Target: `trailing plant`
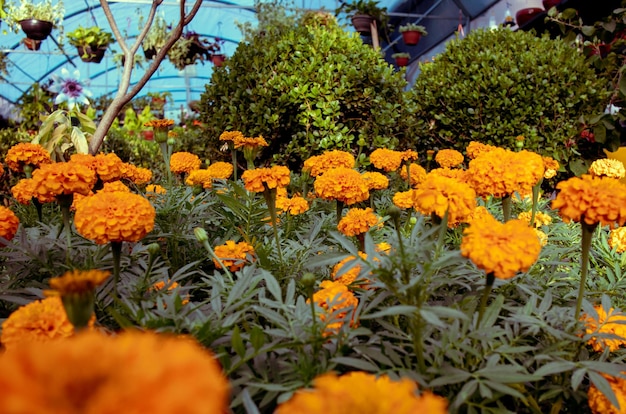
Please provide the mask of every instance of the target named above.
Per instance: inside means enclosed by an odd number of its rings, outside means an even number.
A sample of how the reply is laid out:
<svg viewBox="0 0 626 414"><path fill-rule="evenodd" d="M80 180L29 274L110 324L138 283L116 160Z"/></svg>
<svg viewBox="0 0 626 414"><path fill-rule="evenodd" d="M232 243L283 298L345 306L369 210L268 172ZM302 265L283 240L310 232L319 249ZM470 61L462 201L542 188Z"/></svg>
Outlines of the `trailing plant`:
<svg viewBox="0 0 626 414"><path fill-rule="evenodd" d="M68 40L71 45L84 48L89 47L93 50L97 49L106 48L115 41L113 37L112 33L108 32L97 26L86 28L79 26L78 28L66 34Z"/></svg>
<svg viewBox="0 0 626 414"><path fill-rule="evenodd" d="M335 10L335 14L345 13L349 18L357 14L362 14L370 16L377 20L381 25L381 27L386 27L389 19L387 13L387 7L380 7L379 1L371 0L356 0L349 3L345 1L340 0L340 6Z"/></svg>
<svg viewBox="0 0 626 414"><path fill-rule="evenodd" d="M398 58L410 58L410 54L408 53L402 52L398 52L400 53L395 53L390 56L395 59Z"/></svg>
<svg viewBox="0 0 626 414"><path fill-rule="evenodd" d="M225 130L239 130L246 136L263 136L270 145L261 152L260 159L263 164L273 161L285 163L299 169L302 160L326 150L343 149L356 153L360 163L365 161L365 153L374 148L395 146L399 139L408 140L410 120L410 103L405 97L404 89L406 82L378 53L365 44L354 34L347 33L337 26L333 19L315 19L297 14L288 16L284 10L260 7L259 12L259 29L246 32L246 42L241 43L223 70L215 71L201 99L201 119L207 130L208 143L215 148L222 146L217 139Z"/></svg>
<svg viewBox="0 0 626 414"><path fill-rule="evenodd" d="M65 12L64 5L62 0L55 1L53 5L52 0L44 0L38 3L26 0L19 1L19 7L12 4L8 4L7 9L8 22L13 31L17 34L21 29L19 21L29 19L34 19L51 22L55 28L61 30Z"/></svg>
<svg viewBox="0 0 626 414"><path fill-rule="evenodd" d="M419 152L437 148L454 148L462 152L471 140L515 149L516 136L523 136L525 148L557 159L571 175L585 172L589 162L597 157L600 145L593 145L588 149L578 145L576 139L580 130L579 119L582 115L596 112L604 108L606 93L603 80L597 77L583 56L564 42L519 31L478 29L473 31L464 38L457 38L448 43L445 51L433 62L422 66L422 71L411 91L413 99L417 102L415 138L403 142L415 145ZM448 79L456 79L451 84Z"/></svg>
<svg viewBox="0 0 626 414"><path fill-rule="evenodd" d="M423 35L427 35L428 33L425 27L421 25L419 25L412 23L407 23L409 24L399 26L398 30L401 32L416 31L422 34Z"/></svg>
<svg viewBox="0 0 626 414"><path fill-rule="evenodd" d="M165 43L169 35L168 24L162 16L157 15L154 19L151 27L143 41L142 46L146 54L148 50L153 50L156 54ZM140 29L144 27L143 16L140 16L139 23L139 27Z"/></svg>

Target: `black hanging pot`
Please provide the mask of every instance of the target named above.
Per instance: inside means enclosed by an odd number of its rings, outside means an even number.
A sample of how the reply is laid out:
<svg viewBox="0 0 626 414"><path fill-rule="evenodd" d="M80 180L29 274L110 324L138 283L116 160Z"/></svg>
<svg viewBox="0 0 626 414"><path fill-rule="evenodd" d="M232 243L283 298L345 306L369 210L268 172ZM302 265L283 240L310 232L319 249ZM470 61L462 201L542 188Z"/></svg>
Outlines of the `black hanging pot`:
<svg viewBox="0 0 626 414"><path fill-rule="evenodd" d="M34 19L27 19L19 21L19 22L24 32L28 38L35 40L45 40L50 34L52 30L53 26L52 22Z"/></svg>
<svg viewBox="0 0 626 414"><path fill-rule="evenodd" d="M105 55L106 48L101 48L93 49L89 46L84 47L82 46L78 46L77 49L80 57L83 62L87 62L100 63Z"/></svg>
<svg viewBox="0 0 626 414"><path fill-rule="evenodd" d="M152 60L157 53L157 51L155 47L150 47L152 48L145 49L145 48L143 49L145 58L148 60Z"/></svg>

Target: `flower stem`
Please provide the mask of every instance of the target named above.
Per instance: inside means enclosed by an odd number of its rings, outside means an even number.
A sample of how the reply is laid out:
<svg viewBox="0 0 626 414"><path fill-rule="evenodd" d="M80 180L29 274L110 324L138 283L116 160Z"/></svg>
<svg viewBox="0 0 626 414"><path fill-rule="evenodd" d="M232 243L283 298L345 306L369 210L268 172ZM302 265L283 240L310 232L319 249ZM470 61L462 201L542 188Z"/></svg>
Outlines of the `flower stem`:
<svg viewBox="0 0 626 414"><path fill-rule="evenodd" d="M342 201L338 200L336 202L336 209L337 221L337 225L338 225L342 217L342 213L344 205L344 204Z"/></svg>
<svg viewBox="0 0 626 414"><path fill-rule="evenodd" d="M539 193L543 179L542 177L539 182L534 186L532 188L532 207L531 212L530 227L533 228L535 227L535 221L538 204Z"/></svg>
<svg viewBox="0 0 626 414"><path fill-rule="evenodd" d="M503 215L504 221L505 223L509 221L511 217L512 200L510 195L506 195L501 198L502 204Z"/></svg>
<svg viewBox="0 0 626 414"><path fill-rule="evenodd" d="M231 149L231 156L233 168L233 181L237 181L237 153L236 149L232 148Z"/></svg>
<svg viewBox="0 0 626 414"><path fill-rule="evenodd" d="M482 320L487 303L488 298L492 289L495 279L495 275L492 273L488 273L486 276L486 284L479 306L479 312L476 327L479 328Z"/></svg>
<svg viewBox="0 0 626 414"><path fill-rule="evenodd" d="M424 357L424 350L422 336L422 319L421 315L418 310L413 316L412 321L412 334L413 340L414 350L417 360L419 369L421 374L425 374L427 369Z"/></svg>
<svg viewBox="0 0 626 414"><path fill-rule="evenodd" d="M113 289L114 301L118 302L119 298L118 291L118 286L120 278L120 266L121 258L122 242L111 242L111 247L113 258L113 276L114 274Z"/></svg>
<svg viewBox="0 0 626 414"><path fill-rule="evenodd" d="M264 197L270 214L272 226L274 234L276 245L277 250L280 262L283 263L283 259L281 246L280 241L278 234L278 225L276 207L276 189L269 189L264 183L265 189L263 192Z"/></svg>
<svg viewBox="0 0 626 414"><path fill-rule="evenodd" d="M582 303L588 270L590 248L591 248L592 237L596 227L597 227L597 223L590 225L581 220L582 234L582 239L581 270L579 290L576 304L575 315L575 320L579 319Z"/></svg>

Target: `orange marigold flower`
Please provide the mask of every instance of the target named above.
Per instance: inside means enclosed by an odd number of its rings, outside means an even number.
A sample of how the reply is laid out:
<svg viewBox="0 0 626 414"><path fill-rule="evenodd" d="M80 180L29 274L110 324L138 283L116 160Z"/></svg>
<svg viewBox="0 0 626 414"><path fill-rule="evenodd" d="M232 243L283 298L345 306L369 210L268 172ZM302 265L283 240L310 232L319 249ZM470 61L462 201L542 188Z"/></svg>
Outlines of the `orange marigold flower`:
<svg viewBox="0 0 626 414"><path fill-rule="evenodd" d="M94 195L83 200L77 205L74 221L77 230L82 236L91 240L98 244L105 244L111 242L136 242L142 239L148 232L152 231L156 214L155 210L148 200L141 196L133 193L117 192L99 192Z"/></svg>
<svg viewBox="0 0 626 414"><path fill-rule="evenodd" d="M35 194L38 199L42 200L64 194L68 195L76 193L86 195L90 192L97 180L96 173L90 168L75 162L70 161L43 165L38 169L34 171L32 177L34 182Z"/></svg>
<svg viewBox="0 0 626 414"><path fill-rule="evenodd" d="M242 175L242 179L247 190L253 192L263 192L266 188L271 189L279 187L284 187L288 185L290 181L290 170L284 166L274 166L270 168L261 168L250 170L246 170Z"/></svg>
<svg viewBox="0 0 626 414"><path fill-rule="evenodd" d="M587 343L597 352L602 352L607 346L611 351L615 351L621 347L626 345L626 315L611 308L607 314L602 306L594 306L598 317L597 319L590 315L582 314L581 319L585 324L585 334L594 334L598 333L603 334L614 335L615 339L606 337L600 338L594 336Z"/></svg>
<svg viewBox="0 0 626 414"><path fill-rule="evenodd" d="M471 225L464 230L462 242L460 247L462 255L469 258L476 266L482 269L487 273L493 273L496 278L507 279L514 277L518 272L527 271L539 256L541 248L540 242L534 230L521 220L511 220L503 224L495 219L488 218L483 221L472 220Z"/></svg>
<svg viewBox="0 0 626 414"><path fill-rule="evenodd" d="M314 183L314 188L317 195L322 198L328 200L336 200L349 205L369 199L369 192L368 185L359 172L355 170L343 167L338 167L327 171L316 179Z"/></svg>
<svg viewBox="0 0 626 414"><path fill-rule="evenodd" d="M536 228L534 229L540 242L541 247L545 247L546 246L548 242L548 238L547 234L540 230Z"/></svg>
<svg viewBox="0 0 626 414"><path fill-rule="evenodd" d="M530 193L533 186L537 184L544 174L544 168L543 161L540 155L527 151L514 152L501 148L496 148L477 157L470 162L467 172L468 183L473 187L478 195L484 198L490 195L500 198L518 192L522 194Z"/></svg>
<svg viewBox="0 0 626 414"><path fill-rule="evenodd" d="M620 227L610 231L608 242L609 246L613 249L615 249L617 253L621 253L626 252L626 227Z"/></svg>
<svg viewBox="0 0 626 414"><path fill-rule="evenodd" d="M387 253L387 254L391 252L391 250L392 246L389 243L385 242L381 242L376 245L376 251Z"/></svg>
<svg viewBox="0 0 626 414"><path fill-rule="evenodd" d="M345 284L337 281L323 281L320 285L321 290L313 294L313 301L322 309L322 313L318 314L321 321L326 323L326 328L323 336L327 336L338 333L348 317L348 313L350 313L350 325L355 326L354 316L356 308L358 305L358 300Z"/></svg>
<svg viewBox="0 0 626 414"><path fill-rule="evenodd" d="M0 237L10 241L15 235L18 229L20 223L19 219L12 210L4 206L0 206ZM4 245L0 241L0 246Z"/></svg>
<svg viewBox="0 0 626 414"><path fill-rule="evenodd" d="M79 294L85 292L92 292L95 288L103 283L110 276L110 272L99 270L73 270L65 273L61 276L52 278L50 280L50 287L56 291L62 296L72 294Z"/></svg>
<svg viewBox="0 0 626 414"><path fill-rule="evenodd" d="M239 142L243 140L244 138L243 134L239 131L225 131L220 135L219 140L222 141L227 141L232 142L234 146L237 146Z"/></svg>
<svg viewBox="0 0 626 414"><path fill-rule="evenodd" d="M224 266L228 267L230 271L236 271L242 268L246 263L250 262L250 256L253 256L255 252L253 246L245 242L236 243L232 240L228 240L225 244L214 247L214 253L221 261ZM221 269L222 268L219 262L215 259L212 259L217 269Z"/></svg>
<svg viewBox="0 0 626 414"><path fill-rule="evenodd" d="M230 178L233 173L233 167L232 163L222 162L216 162L209 165L207 169L214 179L226 179Z"/></svg>
<svg viewBox="0 0 626 414"><path fill-rule="evenodd" d="M347 213L339 222L337 227L340 232L347 236L355 236L369 231L371 227L378 225L380 222L380 218L373 212L372 208L361 209L359 208L350 208Z"/></svg>
<svg viewBox="0 0 626 414"><path fill-rule="evenodd" d="M412 189L404 192L399 192L395 193L392 200L395 205L400 208L406 209L415 207L416 199L416 191Z"/></svg>
<svg viewBox="0 0 626 414"><path fill-rule="evenodd" d="M482 206L477 206L467 220L467 223L471 224L474 220L480 221L485 220L496 220L486 207Z"/></svg>
<svg viewBox="0 0 626 414"><path fill-rule="evenodd" d="M154 119L144 123L144 126L149 127L151 127L159 129L169 128L169 127L174 125L174 121L170 119Z"/></svg>
<svg viewBox="0 0 626 414"><path fill-rule="evenodd" d="M435 168L430 170L428 174L431 175L436 175L455 179L457 181L466 183L468 182L467 177L467 171L459 168L453 168L455 169L447 168Z"/></svg>
<svg viewBox="0 0 626 414"><path fill-rule="evenodd" d="M282 212L286 212L292 215L298 215L308 211L309 207L308 201L302 197L298 196L295 196L291 198L285 197L276 197L276 209Z"/></svg>
<svg viewBox="0 0 626 414"><path fill-rule="evenodd" d="M626 170L623 163L616 159L599 159L594 161L589 168L589 174L593 176L600 177L607 177L619 179L626 177Z"/></svg>
<svg viewBox="0 0 626 414"><path fill-rule="evenodd" d="M355 413L433 414L448 414L446 399L426 391L418 396L416 383L408 378L393 380L385 374L378 376L374 374L356 371L339 376L333 372L316 377L313 383L314 388L299 390L287 401L278 406L275 414L332 414Z"/></svg>
<svg viewBox="0 0 626 414"><path fill-rule="evenodd" d="M52 163L49 152L39 144L25 143L18 143L9 149L5 158L8 168L15 172L22 173L25 165L30 165L36 168L44 164Z"/></svg>
<svg viewBox="0 0 626 414"><path fill-rule="evenodd" d="M373 151L370 155L370 162L377 168L389 172L398 170L402 164L404 160L404 153L402 152L391 150L384 148L380 148Z"/></svg>
<svg viewBox="0 0 626 414"><path fill-rule="evenodd" d="M247 148L256 148L269 146L268 145L267 141L261 136L255 138L249 137L244 137L234 142L234 149L238 149L242 147Z"/></svg>
<svg viewBox="0 0 626 414"><path fill-rule="evenodd" d="M384 175L380 173L376 172L366 172L362 174L362 178L366 181L369 190L379 190L388 188L389 184L389 179Z"/></svg>
<svg viewBox="0 0 626 414"><path fill-rule="evenodd" d="M464 160L463 154L453 149L443 149L438 151L435 157L435 161L443 168L451 168L456 167L462 164Z"/></svg>
<svg viewBox="0 0 626 414"><path fill-rule="evenodd" d="M559 162L550 157L544 156L542 157L544 164L545 171L544 176L544 178L547 179L553 178L556 174L560 167Z"/></svg>
<svg viewBox="0 0 626 414"><path fill-rule="evenodd" d="M215 357L209 351L190 339L147 332L129 331L113 336L87 331L70 338L45 344L37 343L25 344L0 356L0 412L7 413L73 414L86 413L94 414L119 413L137 414L141 413L162 414L180 412L188 414L213 413L227 413L229 404L229 385Z"/></svg>
<svg viewBox="0 0 626 414"><path fill-rule="evenodd" d="M551 216L542 212L537 211L535 214L535 219L534 224L537 229L545 225L549 225L552 221ZM527 211L519 214L518 219L522 220L529 224L532 216L532 211Z"/></svg>
<svg viewBox="0 0 626 414"><path fill-rule="evenodd" d="M18 349L26 343L35 342L47 342L51 340L68 337L72 335L74 331L74 327L69 321L59 296L53 296L42 300L38 300L20 307L12 313L9 316L2 324L2 331L0 337L0 342L5 346L8 351ZM1 409L0 412L6 412Z"/></svg>
<svg viewBox="0 0 626 414"><path fill-rule="evenodd" d="M416 151L412 150L406 150L402 152L402 157L403 161L413 161L418 159L418 154Z"/></svg>
<svg viewBox="0 0 626 414"><path fill-rule="evenodd" d="M410 163L410 171L411 187L415 187L419 185L426 177L427 173L425 169L418 164L414 163ZM400 175L402 179L406 181L408 178L408 176L406 168L402 168L400 171Z"/></svg>
<svg viewBox="0 0 626 414"><path fill-rule="evenodd" d="M146 193L161 194L166 194L167 190L163 187L157 184L146 185Z"/></svg>
<svg viewBox="0 0 626 414"><path fill-rule="evenodd" d="M426 178L413 193L414 207L421 213L427 215L434 214L442 219L448 211L448 226L452 227L460 223L468 220L476 208L476 192L468 185L451 178L429 174Z"/></svg>
<svg viewBox="0 0 626 414"><path fill-rule="evenodd" d="M621 227L626 221L626 186L622 184L617 179L604 177L594 177L590 175L584 175L580 177L573 177L556 185L559 192L556 198L552 203L552 208L559 210L559 214L565 222L573 221L578 222L582 220L589 225L597 223L614 227L616 223Z"/></svg>
<svg viewBox="0 0 626 414"><path fill-rule="evenodd" d="M355 165L355 158L351 153L334 149L333 151L327 151L318 156L313 156L304 161L303 167L303 171L308 171L309 175L313 177L317 177L330 169L341 167L353 169Z"/></svg>
<svg viewBox="0 0 626 414"><path fill-rule="evenodd" d="M467 156L471 159L475 159L480 155L493 150L497 148L497 147L490 145L474 141L471 141L467 147L466 146L466 150Z"/></svg>
<svg viewBox="0 0 626 414"><path fill-rule="evenodd" d="M134 184L139 185L147 184L152 178L152 171L146 168L141 167L137 167L131 164L125 163L122 169L123 173L123 177L133 182Z"/></svg>
<svg viewBox="0 0 626 414"><path fill-rule="evenodd" d="M607 380L619 403L620 409L618 410L602 392L592 383L588 391L588 404L591 410L592 414L622 414L626 413L626 380L618 377L612 377L605 375L603 375Z"/></svg>
<svg viewBox="0 0 626 414"><path fill-rule="evenodd" d="M353 263L357 258L354 256L348 256L342 260L334 266L331 273L331 277L336 281L345 285L348 286L355 282L361 273L362 267L359 263L353 265L350 269L341 271L347 263ZM358 252L358 254L363 260L367 260L367 255L362 252ZM369 281L365 279L359 282L369 283Z"/></svg>
<svg viewBox="0 0 626 414"><path fill-rule="evenodd" d="M4 173L4 169L1 163L0 166L0 175L1 177Z"/></svg>
<svg viewBox="0 0 626 414"><path fill-rule="evenodd" d="M31 177L27 179L22 179L15 184L11 189L11 192L14 198L21 204L26 205L30 203L33 197L35 197L35 184ZM45 202L50 202L54 201L54 197L52 197Z"/></svg>
<svg viewBox="0 0 626 414"><path fill-rule="evenodd" d="M163 289L166 285L168 286L167 291L168 295L172 291L174 291L180 287L180 285L176 282L171 282L169 279L167 282L163 281L159 281L153 284L151 288L151 289L155 291L159 291ZM181 300L181 305L185 305L189 303L189 297L187 296ZM165 304L164 305L166 308Z"/></svg>
<svg viewBox="0 0 626 414"><path fill-rule="evenodd" d="M119 180L124 177L125 167L125 163L114 153L102 154L104 153L95 154L93 161L93 166L98 176L103 182L107 182Z"/></svg>
<svg viewBox="0 0 626 414"><path fill-rule="evenodd" d="M98 190L98 192L114 192L118 191L123 192L131 192L130 188L120 181L112 181L110 182L105 182L102 189Z"/></svg>
<svg viewBox="0 0 626 414"><path fill-rule="evenodd" d="M185 173L189 174L191 171L199 169L202 163L200 159L197 155L187 152L176 152L171 155L170 162L170 170L175 173Z"/></svg>
<svg viewBox="0 0 626 414"><path fill-rule="evenodd" d="M185 181L185 184L191 186L197 186L195 185L201 186L206 189L212 188L212 183L213 177L210 172L206 169L198 169L191 171Z"/></svg>

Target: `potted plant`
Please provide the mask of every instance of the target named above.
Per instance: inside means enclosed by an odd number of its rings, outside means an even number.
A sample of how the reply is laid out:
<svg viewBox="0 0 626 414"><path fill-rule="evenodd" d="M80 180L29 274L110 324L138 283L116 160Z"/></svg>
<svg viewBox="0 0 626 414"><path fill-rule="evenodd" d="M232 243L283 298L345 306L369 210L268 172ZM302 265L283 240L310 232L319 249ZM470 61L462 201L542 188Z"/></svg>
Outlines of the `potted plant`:
<svg viewBox="0 0 626 414"><path fill-rule="evenodd" d="M100 63L103 58L107 48L114 40L112 33L106 31L96 26L86 28L80 27L66 34L70 44L76 47L79 55L84 62L89 62Z"/></svg>
<svg viewBox="0 0 626 414"><path fill-rule="evenodd" d="M169 35L168 26L164 18L160 16L156 16L151 27L143 41L142 45L145 57L149 60L154 57L165 43ZM142 21L140 18L140 28L143 27Z"/></svg>
<svg viewBox="0 0 626 414"><path fill-rule="evenodd" d="M400 67L402 67L407 66L409 61L410 55L409 53L399 52L401 53L395 53L391 55L392 58L396 60L396 65Z"/></svg>
<svg viewBox="0 0 626 414"><path fill-rule="evenodd" d="M11 4L7 8L7 14L10 20L9 24L14 32L18 32L20 28L26 33L27 37L34 40L45 40L50 34L53 28L62 29L62 24L64 16L64 8L62 0L60 0L53 5L51 0L45 0L39 3L34 3L27 0L23 0L18 7Z"/></svg>
<svg viewBox="0 0 626 414"><path fill-rule="evenodd" d="M172 100L172 94L169 92L148 92L147 95L151 100L151 106L158 110L162 110L167 102Z"/></svg>
<svg viewBox="0 0 626 414"><path fill-rule="evenodd" d="M412 23L407 24L399 26L399 31L403 38L404 44L411 46L417 45L421 37L427 35L426 27Z"/></svg>
<svg viewBox="0 0 626 414"><path fill-rule="evenodd" d="M378 1L372 0L357 0L351 3L342 2L341 6L336 10L336 14L343 12L347 14L351 19L356 31L360 33L371 33L371 23L375 21L379 23L383 27L387 25L388 20L387 9L379 7Z"/></svg>
<svg viewBox="0 0 626 414"><path fill-rule="evenodd" d="M198 61L203 62L206 60L212 60L212 56L219 54L223 40L217 38L213 43L201 38L200 35L191 30L180 37L168 52L168 58L177 69L182 70L187 66L194 64Z"/></svg>

